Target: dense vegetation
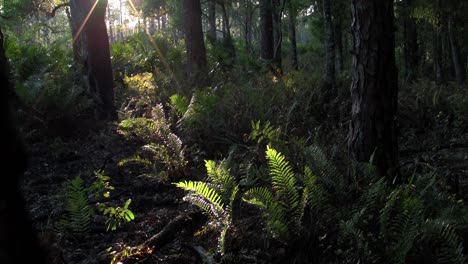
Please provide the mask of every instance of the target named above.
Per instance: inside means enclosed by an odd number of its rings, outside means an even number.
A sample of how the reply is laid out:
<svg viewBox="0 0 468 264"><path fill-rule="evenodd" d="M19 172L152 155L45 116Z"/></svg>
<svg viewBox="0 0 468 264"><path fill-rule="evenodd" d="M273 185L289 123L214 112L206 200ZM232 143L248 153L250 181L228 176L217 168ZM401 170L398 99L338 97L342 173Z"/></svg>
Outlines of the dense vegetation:
<svg viewBox="0 0 468 264"><path fill-rule="evenodd" d="M0 65L4 130L5 174L17 175L25 166L21 140L29 151L29 166L20 181L24 204L16 190L16 179L12 175L2 189L0 215L19 230L36 230L39 250L47 256L43 262L31 243L20 243L26 237L13 235L0 241L8 249L0 251L0 263L15 263L33 252L39 263L468 263L468 212L467 203L468 139L467 26L468 3L462 0L384 0L378 1L356 0L176 0L68 0L7 0L0 2ZM25 211L31 220L30 225L23 214L9 214L12 203L16 211ZM15 127L10 116L10 105L17 121Z"/></svg>

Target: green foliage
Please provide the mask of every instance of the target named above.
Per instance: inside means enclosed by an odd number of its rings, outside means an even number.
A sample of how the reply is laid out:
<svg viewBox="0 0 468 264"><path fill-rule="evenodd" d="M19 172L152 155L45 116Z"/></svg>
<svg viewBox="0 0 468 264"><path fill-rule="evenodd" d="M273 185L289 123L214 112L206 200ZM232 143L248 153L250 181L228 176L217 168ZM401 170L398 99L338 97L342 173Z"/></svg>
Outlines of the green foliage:
<svg viewBox="0 0 468 264"><path fill-rule="evenodd" d="M137 162L154 169L164 178L170 177L185 166L186 163L184 155L185 150L182 142L179 137L172 132L168 121L166 118L162 105L156 105L151 112L151 118L132 118L124 120L119 124L119 131L125 136L130 139L139 140L146 143L141 149L138 154L134 155L119 162L119 166L124 166L132 162Z"/></svg>
<svg viewBox="0 0 468 264"><path fill-rule="evenodd" d="M243 201L256 205L264 209L267 226L274 237L287 242L292 242L302 230L302 218L304 213L304 209L307 203L314 200L317 194L315 184L316 178L307 167L304 174L306 188L301 192L291 166L286 160L284 156L274 149L268 146L266 152L267 161L268 159L269 172L272 182L272 191L265 187L257 187L249 190L244 194Z"/></svg>
<svg viewBox="0 0 468 264"><path fill-rule="evenodd" d="M185 96L177 95L179 94L175 94L170 97L170 99L171 105L179 115L183 115L187 112L189 105L190 102L188 100Z"/></svg>
<svg viewBox="0 0 468 264"><path fill-rule="evenodd" d="M77 176L70 182L66 189L66 197L64 210L65 210L63 218L59 221L58 228L63 231L68 232L81 234L84 233L88 233L90 229L91 218L93 217L93 211L92 207L90 207L86 188L84 187L84 183L81 177Z"/></svg>
<svg viewBox="0 0 468 264"><path fill-rule="evenodd" d="M211 221L209 227L220 232L218 239L218 248L220 253L224 255L225 249L225 238L232 222L232 209L239 187L235 179L230 173L225 163L217 164L213 161L208 160L204 162L207 172L208 182L192 181L187 181L176 183L176 186L189 192L183 199L197 206L210 217Z"/></svg>
<svg viewBox="0 0 468 264"><path fill-rule="evenodd" d="M106 221L107 228L106 231L112 230L113 231L117 230L124 222L129 222L134 221L135 217L133 213L129 208L130 202L131 204L131 199L128 199L125 203L123 207L106 207L103 211L103 215L109 217Z"/></svg>
<svg viewBox="0 0 468 264"><path fill-rule="evenodd" d="M276 145L280 138L281 132L278 128L274 128L268 120L264 125L262 125L260 120L257 121L251 121L251 126L252 130L249 136L249 140L252 140L257 142L258 144L263 143L270 143Z"/></svg>

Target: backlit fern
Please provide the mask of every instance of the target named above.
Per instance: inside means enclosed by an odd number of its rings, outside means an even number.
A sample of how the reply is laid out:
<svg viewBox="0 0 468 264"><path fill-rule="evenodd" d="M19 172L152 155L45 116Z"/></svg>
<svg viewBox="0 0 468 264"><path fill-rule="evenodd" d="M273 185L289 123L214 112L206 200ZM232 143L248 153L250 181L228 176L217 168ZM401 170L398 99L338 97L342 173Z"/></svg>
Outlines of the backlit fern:
<svg viewBox="0 0 468 264"><path fill-rule="evenodd" d="M238 185L235 179L230 173L224 163L218 165L213 161L206 160L205 163L206 171L207 169L208 182L192 181L187 181L176 183L176 186L189 192L183 199L197 206L206 214L210 217L209 227L220 232L218 240L218 245L220 253L224 253L225 237L232 221L232 209L235 198L239 189Z"/></svg>

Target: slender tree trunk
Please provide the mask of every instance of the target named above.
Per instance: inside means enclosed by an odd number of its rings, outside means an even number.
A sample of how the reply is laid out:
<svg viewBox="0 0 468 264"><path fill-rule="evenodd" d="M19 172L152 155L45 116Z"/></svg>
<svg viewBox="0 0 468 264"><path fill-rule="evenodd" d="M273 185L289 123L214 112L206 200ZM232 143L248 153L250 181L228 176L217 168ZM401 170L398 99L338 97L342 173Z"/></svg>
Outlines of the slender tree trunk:
<svg viewBox="0 0 468 264"><path fill-rule="evenodd" d="M272 9L271 0L260 0L260 16L261 38L261 59L271 62L274 56L274 49L273 28Z"/></svg>
<svg viewBox="0 0 468 264"><path fill-rule="evenodd" d="M444 83L443 64L442 59L443 61L442 48L442 40L440 27L436 27L438 28L434 31L434 43L433 52L434 52L433 56L434 64L435 80L436 84L440 85L440 84Z"/></svg>
<svg viewBox="0 0 468 264"><path fill-rule="evenodd" d="M460 50L456 37L453 20L453 16L451 14L448 19L448 29L449 39L453 64L457 81L461 84L463 84L466 78L465 72L465 68L461 60Z"/></svg>
<svg viewBox="0 0 468 264"><path fill-rule="evenodd" d="M297 53L296 32L296 12L293 6L292 1L293 0L288 0L288 11L289 33L290 45L291 61L291 65L292 69L297 70L298 70L298 60Z"/></svg>
<svg viewBox="0 0 468 264"><path fill-rule="evenodd" d="M110 10L110 6L108 6L107 9L107 18L109 26L109 28L110 42L113 43L115 41L114 36L113 23Z"/></svg>
<svg viewBox="0 0 468 264"><path fill-rule="evenodd" d="M184 22L185 26L184 29L187 54L187 70L189 78L189 82L193 85L202 87L208 85L208 74L206 52L203 35L201 15L202 15L200 0L183 0L184 14L185 19Z"/></svg>
<svg viewBox="0 0 468 264"><path fill-rule="evenodd" d="M390 176L389 180L393 181L394 170L397 166L397 149L396 122L398 87L397 72L395 61L394 26L393 0L370 1L366 0L352 0L352 10L353 20L352 24L353 42L353 50L352 54L353 68L351 92L352 106L352 117L350 125L349 139L348 143L350 156L355 160L361 162L368 162L373 156L373 162L377 166L379 174Z"/></svg>
<svg viewBox="0 0 468 264"><path fill-rule="evenodd" d="M335 88L335 43L333 31L333 24L332 20L331 11L330 0L322 0L323 6L323 14L325 29L325 45L326 49L325 56L325 61L326 65L325 70L325 85L326 89L332 91L326 91L329 93L331 92L333 95Z"/></svg>
<svg viewBox="0 0 468 264"><path fill-rule="evenodd" d="M72 30L74 33L73 37L75 42L79 43L80 52L79 57L83 65L88 81L88 85L91 93L94 97L96 106L96 117L101 120L117 120L117 115L114 103L114 91L113 76L110 55L109 41L105 21L105 16L107 1L103 0L96 2L92 0L70 0L71 17L74 25Z"/></svg>
<svg viewBox="0 0 468 264"><path fill-rule="evenodd" d="M222 13L224 29L225 35L224 33L223 45L227 52L231 60L229 64L232 65L235 57L235 49L232 38L231 32L230 21L229 17L228 10L229 7L226 7L225 3L223 2L221 3L220 4Z"/></svg>
<svg viewBox="0 0 468 264"><path fill-rule="evenodd" d="M275 72L282 74L282 11L281 0L272 0L272 8L274 36L274 47L273 60L275 68Z"/></svg>
<svg viewBox="0 0 468 264"><path fill-rule="evenodd" d="M414 80L417 76L417 70L419 65L418 48L419 50L418 43L417 27L415 19L411 17L412 0L405 0L404 3L404 51L406 76L406 80L410 82Z"/></svg>
<svg viewBox="0 0 468 264"><path fill-rule="evenodd" d="M214 42L216 42L217 35L216 22L216 0L209 0L208 3L208 14L209 32L210 40Z"/></svg>

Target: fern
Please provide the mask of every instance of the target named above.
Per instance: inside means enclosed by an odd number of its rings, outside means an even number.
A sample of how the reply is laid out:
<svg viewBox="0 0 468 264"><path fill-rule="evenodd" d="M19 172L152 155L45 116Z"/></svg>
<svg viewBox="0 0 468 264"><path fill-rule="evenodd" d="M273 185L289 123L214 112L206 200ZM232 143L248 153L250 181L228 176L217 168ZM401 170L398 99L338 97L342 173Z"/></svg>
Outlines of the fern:
<svg viewBox="0 0 468 264"><path fill-rule="evenodd" d="M231 225L232 219L232 210L233 204L239 190L238 185L223 162L220 166L213 161L206 160L205 163L209 182L191 181L186 181L175 183L176 186L189 192L183 199L195 205L205 212L211 219L210 226L215 229L219 230L220 234L218 238L218 248L223 255L225 251L225 237Z"/></svg>
<svg viewBox="0 0 468 264"><path fill-rule="evenodd" d="M175 94L170 97L170 99L171 105L179 115L182 115L187 112L188 106L189 108L189 103L188 99L184 96L178 95L179 94Z"/></svg>
<svg viewBox="0 0 468 264"><path fill-rule="evenodd" d="M90 227L91 219L93 215L93 209L89 206L89 202L83 180L78 175L70 182L67 188L66 194L65 209L65 214L63 218L59 221L59 230L62 230L73 233L89 233Z"/></svg>

